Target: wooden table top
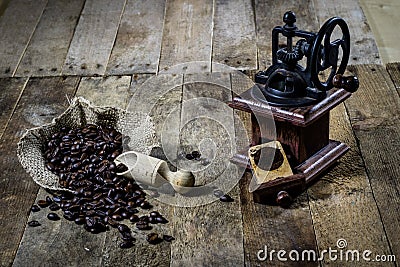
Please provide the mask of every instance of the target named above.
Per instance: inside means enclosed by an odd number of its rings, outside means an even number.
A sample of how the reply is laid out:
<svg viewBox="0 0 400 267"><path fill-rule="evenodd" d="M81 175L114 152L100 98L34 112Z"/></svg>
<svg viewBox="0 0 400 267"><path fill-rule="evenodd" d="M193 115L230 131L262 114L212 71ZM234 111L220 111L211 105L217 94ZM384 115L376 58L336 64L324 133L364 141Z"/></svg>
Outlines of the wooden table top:
<svg viewBox="0 0 400 267"><path fill-rule="evenodd" d="M274 255L274 262L262 261L256 256L261 249L292 251L314 250L320 254L329 248L337 249L338 239L346 239L348 250L370 250L373 255L394 255L400 259L400 179L399 152L400 63L381 64L378 50L364 14L357 1L300 0L287 2L260 0L215 1L179 0L113 0L12 0L0 19L0 167L0 266L223 266L326 266L354 266L354 262L334 261L326 257L321 261L280 261ZM21 166L16 155L16 145L26 129L43 125L62 113L68 106L68 99L81 95L96 105L128 107L133 95L145 89L140 86L160 72L171 70L172 66L187 62L198 62L189 66L191 73L163 74L157 81L172 88L163 96L157 98L151 113L159 140L165 119L174 111L176 125L199 111L183 102L202 97L212 98L222 103L232 100L232 93L249 88L233 75L222 72L209 73L211 69L218 70L216 63L228 65L249 74L271 65L271 29L281 23L282 15L287 9L297 13L297 24L301 29L317 31L326 19L337 14L349 23L352 39L351 58L348 70L359 77L360 89L331 112L331 138L347 144L352 148L338 163L295 200L289 209L254 203L247 189L251 174L247 172L229 194L235 199L230 203L217 202L192 208L175 207L153 200L154 208L164 214L170 223L156 227L159 232L173 235L176 240L155 245L149 245L142 234L138 233L134 248L124 250L119 248L120 237L116 231L94 234L87 233L82 227L63 219L54 223L46 219L47 212L29 213L30 206L50 193L37 186ZM221 138L220 126L206 120L198 120L185 134L175 133L179 145L195 149L196 136L190 129L208 129L209 138ZM242 112L233 113L224 119L237 129L240 122L249 127L249 118ZM228 90L218 90L207 84L192 86L191 81L207 81L211 77L217 81L214 87L222 86ZM370 262L368 266L396 266L396 262ZM34 228L27 226L27 221L38 219L43 226Z"/></svg>

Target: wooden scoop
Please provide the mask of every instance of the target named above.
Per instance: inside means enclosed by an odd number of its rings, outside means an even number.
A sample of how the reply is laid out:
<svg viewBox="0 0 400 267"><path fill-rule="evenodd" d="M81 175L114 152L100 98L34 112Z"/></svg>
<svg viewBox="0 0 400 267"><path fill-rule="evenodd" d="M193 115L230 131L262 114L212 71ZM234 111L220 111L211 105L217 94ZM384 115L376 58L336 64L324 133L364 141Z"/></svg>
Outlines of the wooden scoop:
<svg viewBox="0 0 400 267"><path fill-rule="evenodd" d="M195 178L191 172L182 170L172 172L165 161L134 151L129 151L120 155L114 160L117 165L121 163L127 166L128 170L117 174L130 178L132 178L141 183L158 188L164 184L169 182L177 193L184 194L188 192L195 183Z"/></svg>

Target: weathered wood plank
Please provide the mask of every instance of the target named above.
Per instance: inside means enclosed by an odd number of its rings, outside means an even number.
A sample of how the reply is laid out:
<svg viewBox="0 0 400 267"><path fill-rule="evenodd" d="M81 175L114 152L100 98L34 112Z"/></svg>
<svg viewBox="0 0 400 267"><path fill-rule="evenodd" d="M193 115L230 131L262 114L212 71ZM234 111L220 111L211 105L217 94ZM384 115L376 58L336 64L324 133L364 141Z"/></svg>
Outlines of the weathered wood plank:
<svg viewBox="0 0 400 267"><path fill-rule="evenodd" d="M20 60L41 16L47 2L47 0L15 0L10 3L4 13L0 18L0 77L9 77L13 76Z"/></svg>
<svg viewBox="0 0 400 267"><path fill-rule="evenodd" d="M386 65L386 68L391 77L392 80L399 95L400 95L400 63L390 63Z"/></svg>
<svg viewBox="0 0 400 267"><path fill-rule="evenodd" d="M38 187L21 166L17 158L16 151L16 147L17 143L27 129L35 126L39 126L50 122L52 118L64 111L68 104L66 94L70 97L74 95L79 79L74 77L68 78L60 78L32 79L28 82L1 141L0 148L2 152L0 159L0 164L2 171L0 175L0 190L1 194L0 205L0 237L7 242L0 242L0 262L2 266L7 266L12 263L25 227L30 206L32 205L37 193Z"/></svg>
<svg viewBox="0 0 400 267"><path fill-rule="evenodd" d="M398 31L398 14L400 10L400 2L396 0L373 1L369 0L359 0L360 4L362 8L373 33L383 63L396 62L400 62L400 52L398 48L398 38L397 34L392 34Z"/></svg>
<svg viewBox="0 0 400 267"><path fill-rule="evenodd" d="M285 12L290 10L296 13L297 19L296 25L300 29L314 32L319 30L316 14L312 0L303 0L299 1L293 0L282 2L270 0L255 0L257 42L258 50L258 66L260 70L262 70L268 67L272 64L272 29L276 26L284 25L282 19Z"/></svg>
<svg viewBox="0 0 400 267"><path fill-rule="evenodd" d="M26 83L28 79L26 78L4 78L0 80L0 111L1 109L0 118L0 141L11 117L18 102L20 95L24 89Z"/></svg>
<svg viewBox="0 0 400 267"><path fill-rule="evenodd" d="M60 75L76 25L85 0L72 0L74 1L64 0L60 1L56 0L49 0L38 25L25 52L16 72L15 76L53 76Z"/></svg>
<svg viewBox="0 0 400 267"><path fill-rule="evenodd" d="M381 61L378 49L372 32L363 11L360 6L359 1L351 1L341 0L337 1L313 0L315 10L320 26L328 19L331 17L336 16L342 17L347 23L349 27L351 39L351 43L349 64L366 64L370 63L381 64Z"/></svg>
<svg viewBox="0 0 400 267"><path fill-rule="evenodd" d="M174 207L174 216L172 222L174 235L177 239L171 246L171 266L181 266L189 264L196 266L216 266L222 264L226 266L240 266L244 265L243 252L243 237L238 185L228 193L236 200L230 203L225 203L218 201L206 205L189 208L181 207ZM207 73L208 74L188 75L184 77L184 85L181 121L180 146L185 153L197 150L206 155L200 146L202 140L211 139L216 144L215 159L210 159L211 163L204 170L198 169L194 165L190 169L195 170L196 184L211 183L210 178L214 180L220 178L219 175L227 175L231 178L238 175L235 168L229 167L229 153L233 152L229 138L234 138L233 119L233 113L230 109L223 120L217 115L218 111L213 109L212 99L219 100L222 106L231 98L229 74ZM210 107L193 102L202 98L209 98ZM189 164L180 159L177 164L180 168ZM199 115L208 118L195 118ZM222 166L227 168L221 171ZM222 129L222 125L227 127ZM205 150L210 149L206 146Z"/></svg>
<svg viewBox="0 0 400 267"><path fill-rule="evenodd" d="M65 75L104 75L109 58L114 42L126 0L117 0L112 2L104 0L88 0L85 4L68 51L67 57L62 72Z"/></svg>
<svg viewBox="0 0 400 267"><path fill-rule="evenodd" d="M399 179L400 175L399 156L397 152L400 148L399 136L400 136L399 120L400 100L397 92L385 69L382 65L363 65L359 66L351 66L350 70L356 74L360 80L360 89L355 95L346 102L346 107L363 156L369 179L380 213L391 249L392 253L398 257L400 254L400 241L398 237L398 231L400 228L400 217L399 213L400 201L399 193L400 189L400 184Z"/></svg>
<svg viewBox="0 0 400 267"><path fill-rule="evenodd" d="M276 251L283 249L288 253L292 250L296 250L301 254L303 250L311 250L318 251L315 238L312 219L310 215L310 210L306 192L296 198L290 209L284 209L280 207L254 203L253 196L249 193L248 188L252 174L247 172L244 177L240 182L241 194L241 200L243 219L244 236L245 258L246 266L266 266L268 262L272 262L270 266L320 266L315 260L297 262L295 261L279 261L275 254L271 261L269 255L262 252L259 254L261 261L256 254L261 250L265 252L265 246L270 253L272 249ZM288 258L288 254L284 257ZM263 259L266 255L267 259Z"/></svg>
<svg viewBox="0 0 400 267"><path fill-rule="evenodd" d="M174 0L167 1L164 25L161 53L159 65L159 71L167 70L176 64L195 61L201 61L200 63L190 66L191 70L210 70L212 47L212 24L213 0L200 1L192 0Z"/></svg>
<svg viewBox="0 0 400 267"><path fill-rule="evenodd" d="M257 51L254 14L253 10L252 1L248 0L232 1L218 0L214 2L214 22L212 56L212 61L240 69L257 69Z"/></svg>
<svg viewBox="0 0 400 267"><path fill-rule="evenodd" d="M128 0L125 9L120 25L113 50L110 57L107 68L107 74L119 74L146 73L156 73L158 69L158 63L160 54L163 25L164 20L165 0L154 0L148 1L132 0Z"/></svg>
<svg viewBox="0 0 400 267"><path fill-rule="evenodd" d="M345 155L341 159L337 165L312 186L308 190L313 223L317 238L318 247L321 250L330 248L338 249L337 245L338 239L346 239L348 246L344 249L357 250L362 251L367 249L377 254L390 254L390 251L385 233L374 197L365 169L362 158L359 151L343 103L331 111L331 129L330 137L345 143L351 147L350 151ZM352 266L355 264L350 261L332 261L326 256L323 262L330 265L337 266ZM351 99L358 98L356 93Z"/></svg>

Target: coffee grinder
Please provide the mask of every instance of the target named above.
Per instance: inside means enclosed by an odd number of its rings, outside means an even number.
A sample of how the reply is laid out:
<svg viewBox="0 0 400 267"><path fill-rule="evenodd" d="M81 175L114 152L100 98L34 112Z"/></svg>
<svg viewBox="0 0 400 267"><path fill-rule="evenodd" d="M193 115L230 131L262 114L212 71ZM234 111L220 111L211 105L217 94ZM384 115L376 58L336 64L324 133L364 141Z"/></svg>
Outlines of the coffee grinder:
<svg viewBox="0 0 400 267"><path fill-rule="evenodd" d="M296 23L296 15L289 10L283 17L284 26L276 26L272 32L272 65L267 70L256 73L254 86L239 96L235 97L229 106L236 109L251 113L252 133L251 147L261 145L276 140L281 144L281 150L277 149L275 155L284 153L292 170L292 174L285 176L279 176L258 185L253 192L254 200L261 203L275 201L282 206L289 205L292 198L300 193L325 170L333 164L350 149L347 145L338 141L329 139L329 111L352 95L358 89L359 83L356 76L343 76L348 63L350 52L350 36L348 26L342 18L333 17L326 21L317 34L297 29ZM250 168L248 151L244 151L232 157L232 162L246 166ZM276 130L276 136L270 135L265 122L259 117L273 118ZM331 40L335 29L339 31L340 38ZM286 40L286 44L280 46L279 39L282 35ZM305 57L306 63L300 64Z"/></svg>

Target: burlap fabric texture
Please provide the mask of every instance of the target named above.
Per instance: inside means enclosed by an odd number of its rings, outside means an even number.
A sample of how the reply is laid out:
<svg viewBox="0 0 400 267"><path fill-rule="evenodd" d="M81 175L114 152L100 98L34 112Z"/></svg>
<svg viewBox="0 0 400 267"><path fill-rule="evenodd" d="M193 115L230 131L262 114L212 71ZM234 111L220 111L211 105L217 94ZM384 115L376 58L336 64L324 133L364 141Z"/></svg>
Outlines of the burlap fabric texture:
<svg viewBox="0 0 400 267"><path fill-rule="evenodd" d="M50 123L42 126L30 129L24 134L17 146L17 153L19 160L23 167L30 175L37 184L47 189L69 191L59 185L59 177L48 170L45 166L44 152L46 144L52 135L57 132L63 127L77 128L89 124L101 125L104 126L109 125L114 127L123 134L127 141L123 149L127 148L149 155L152 148L157 145L154 133L154 126L150 117L146 114L132 113L122 109L114 107L106 107L94 106L88 101L81 97L73 99L68 109Z"/></svg>

